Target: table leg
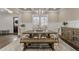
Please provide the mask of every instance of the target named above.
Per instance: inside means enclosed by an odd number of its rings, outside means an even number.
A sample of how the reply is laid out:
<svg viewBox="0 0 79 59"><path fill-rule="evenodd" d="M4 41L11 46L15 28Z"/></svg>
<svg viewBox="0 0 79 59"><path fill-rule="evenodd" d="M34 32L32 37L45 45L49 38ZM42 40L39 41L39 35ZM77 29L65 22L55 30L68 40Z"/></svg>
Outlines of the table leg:
<svg viewBox="0 0 79 59"><path fill-rule="evenodd" d="M54 43L51 43L52 48L54 51Z"/></svg>

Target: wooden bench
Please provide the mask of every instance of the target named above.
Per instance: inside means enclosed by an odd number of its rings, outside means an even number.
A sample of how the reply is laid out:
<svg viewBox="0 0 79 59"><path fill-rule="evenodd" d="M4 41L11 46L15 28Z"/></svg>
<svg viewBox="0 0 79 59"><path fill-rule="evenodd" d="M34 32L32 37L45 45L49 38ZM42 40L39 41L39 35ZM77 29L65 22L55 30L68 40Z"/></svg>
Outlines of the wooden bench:
<svg viewBox="0 0 79 59"><path fill-rule="evenodd" d="M36 43L48 43L52 49L53 51L54 49L54 43L57 43L59 41L52 38L40 39L27 38L22 38L20 41L20 43L24 43L24 49L22 50L25 50L29 44Z"/></svg>

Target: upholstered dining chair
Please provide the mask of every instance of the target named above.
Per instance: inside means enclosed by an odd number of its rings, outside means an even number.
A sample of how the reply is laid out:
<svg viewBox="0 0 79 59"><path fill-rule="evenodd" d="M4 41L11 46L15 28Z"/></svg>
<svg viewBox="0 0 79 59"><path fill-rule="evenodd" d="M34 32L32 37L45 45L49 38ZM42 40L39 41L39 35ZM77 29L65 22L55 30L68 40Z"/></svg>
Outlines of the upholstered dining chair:
<svg viewBox="0 0 79 59"><path fill-rule="evenodd" d="M48 36L44 33L45 34L41 34L41 39L46 39L47 37Z"/></svg>
<svg viewBox="0 0 79 59"><path fill-rule="evenodd" d="M59 38L61 28L58 28L57 33L55 39L57 42L56 46L59 46L59 40L60 36Z"/></svg>
<svg viewBox="0 0 79 59"><path fill-rule="evenodd" d="M35 33L34 35L33 33L33 39L39 39L39 34Z"/></svg>

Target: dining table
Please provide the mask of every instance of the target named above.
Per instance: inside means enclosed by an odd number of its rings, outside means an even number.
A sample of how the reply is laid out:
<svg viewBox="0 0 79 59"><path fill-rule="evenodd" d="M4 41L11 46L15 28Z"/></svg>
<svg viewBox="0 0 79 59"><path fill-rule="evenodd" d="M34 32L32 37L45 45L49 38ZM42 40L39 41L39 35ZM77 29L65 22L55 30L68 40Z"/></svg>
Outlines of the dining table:
<svg viewBox="0 0 79 59"><path fill-rule="evenodd" d="M24 49L22 50L25 50L29 44L38 43L36 44L41 43L46 43L50 45L53 50L54 50L54 43L57 43L57 39L56 41L54 37L52 38L49 36L52 34L56 35L58 33L51 30L44 30L46 31L42 30L29 30L22 33L24 35L29 35L28 39L26 36L21 38L20 43L24 43ZM35 38L32 36L36 34L37 35L39 36L36 38ZM45 35L47 36L45 38L41 38L41 34L42 35L46 36Z"/></svg>

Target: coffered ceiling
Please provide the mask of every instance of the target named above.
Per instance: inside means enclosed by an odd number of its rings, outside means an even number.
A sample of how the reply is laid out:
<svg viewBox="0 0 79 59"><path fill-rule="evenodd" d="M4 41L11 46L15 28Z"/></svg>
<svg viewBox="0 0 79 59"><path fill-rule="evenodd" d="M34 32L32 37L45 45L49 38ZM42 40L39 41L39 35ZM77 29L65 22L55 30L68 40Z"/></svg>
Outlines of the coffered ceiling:
<svg viewBox="0 0 79 59"><path fill-rule="evenodd" d="M26 12L39 13L46 13L52 11L57 11L61 9L62 8L0 8L0 14L14 14L12 13L16 14L20 14Z"/></svg>

